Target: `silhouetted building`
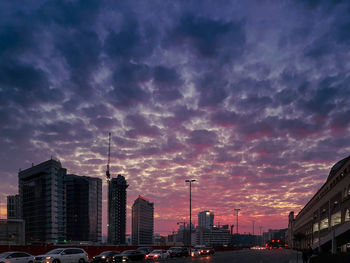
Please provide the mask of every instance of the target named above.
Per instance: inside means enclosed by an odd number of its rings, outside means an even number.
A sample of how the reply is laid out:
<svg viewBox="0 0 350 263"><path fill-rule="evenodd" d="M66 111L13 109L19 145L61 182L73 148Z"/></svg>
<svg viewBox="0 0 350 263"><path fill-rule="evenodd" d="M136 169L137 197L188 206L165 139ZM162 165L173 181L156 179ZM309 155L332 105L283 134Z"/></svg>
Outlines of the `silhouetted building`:
<svg viewBox="0 0 350 263"><path fill-rule="evenodd" d="M7 218L10 219L20 219L22 218L21 211L20 196L18 195L9 195L11 196L7 196Z"/></svg>
<svg viewBox="0 0 350 263"><path fill-rule="evenodd" d="M154 216L154 205L145 198L140 195L135 201L132 207L132 245L153 245L153 238Z"/></svg>
<svg viewBox="0 0 350 263"><path fill-rule="evenodd" d="M72 174L68 174L65 179L66 189L66 195L67 199L66 204L67 210L67 241L84 241L100 243L101 242L102 202L102 179L83 176L79 176Z"/></svg>
<svg viewBox="0 0 350 263"><path fill-rule="evenodd" d="M117 178L113 178L109 181L108 198L108 243L117 245L121 244L125 244L126 232L126 189L128 186L124 176L118 174Z"/></svg>
<svg viewBox="0 0 350 263"><path fill-rule="evenodd" d="M211 229L214 225L214 213L211 212L207 210L198 213L198 227L203 228Z"/></svg>
<svg viewBox="0 0 350 263"><path fill-rule="evenodd" d="M20 219L0 219L0 245L25 245L25 224L24 220Z"/></svg>
<svg viewBox="0 0 350 263"><path fill-rule="evenodd" d="M19 193L22 210L22 216L25 221L26 229L26 243L41 242L50 242L55 243L65 241L66 226L65 215L66 209L64 180L66 173L66 169L62 168L61 163L58 161L52 159L40 164L19 172Z"/></svg>

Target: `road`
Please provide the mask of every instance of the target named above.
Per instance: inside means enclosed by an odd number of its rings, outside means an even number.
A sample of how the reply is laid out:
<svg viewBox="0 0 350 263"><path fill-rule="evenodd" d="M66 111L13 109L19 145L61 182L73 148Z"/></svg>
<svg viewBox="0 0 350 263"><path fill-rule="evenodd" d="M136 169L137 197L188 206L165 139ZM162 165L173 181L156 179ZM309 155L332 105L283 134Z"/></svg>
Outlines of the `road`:
<svg viewBox="0 0 350 263"><path fill-rule="evenodd" d="M192 258L176 258L169 259L165 261L155 261L153 262L165 263L163 262L176 263L232 263L297 263L297 256L296 251L288 249L284 250L244 250L236 251L216 252L215 255L208 256L204 256ZM299 252L298 263L302 262L300 253Z"/></svg>

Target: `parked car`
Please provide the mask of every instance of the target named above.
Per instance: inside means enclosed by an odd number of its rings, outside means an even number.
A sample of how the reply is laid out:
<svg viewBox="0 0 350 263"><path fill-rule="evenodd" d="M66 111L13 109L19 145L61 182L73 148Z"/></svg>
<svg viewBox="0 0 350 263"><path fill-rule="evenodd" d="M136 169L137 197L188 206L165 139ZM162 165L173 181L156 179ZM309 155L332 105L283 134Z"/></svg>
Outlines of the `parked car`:
<svg viewBox="0 0 350 263"><path fill-rule="evenodd" d="M170 257L170 255L168 251L166 250L153 250L153 251L146 255L146 259L150 260L153 259L166 259Z"/></svg>
<svg viewBox="0 0 350 263"><path fill-rule="evenodd" d="M52 250L45 254L36 256L34 258L35 263L81 263L88 262L88 256L86 252L83 249L79 248L59 248Z"/></svg>
<svg viewBox="0 0 350 263"><path fill-rule="evenodd" d="M135 250L126 250L119 254L114 256L113 258L113 262L118 262L135 261L140 261L144 260L145 256L145 254L139 251Z"/></svg>
<svg viewBox="0 0 350 263"><path fill-rule="evenodd" d="M144 255L146 255L150 253L153 249L154 248L148 247L140 247L136 249L138 250L137 251L144 253Z"/></svg>
<svg viewBox="0 0 350 263"><path fill-rule="evenodd" d="M170 255L170 257L181 257L185 256L185 257L189 256L189 252L187 248L183 247L170 247L168 251Z"/></svg>
<svg viewBox="0 0 350 263"><path fill-rule="evenodd" d="M215 251L213 247L202 247L204 248L200 248L200 254L203 255L211 255L215 253Z"/></svg>
<svg viewBox="0 0 350 263"><path fill-rule="evenodd" d="M13 251L15 252L5 252L0 254L0 263L33 263L34 261L34 256L31 255L25 252L17 251Z"/></svg>
<svg viewBox="0 0 350 263"><path fill-rule="evenodd" d="M105 251L97 255L92 258L92 262L96 263L105 262L112 262L114 256L120 254L120 251Z"/></svg>

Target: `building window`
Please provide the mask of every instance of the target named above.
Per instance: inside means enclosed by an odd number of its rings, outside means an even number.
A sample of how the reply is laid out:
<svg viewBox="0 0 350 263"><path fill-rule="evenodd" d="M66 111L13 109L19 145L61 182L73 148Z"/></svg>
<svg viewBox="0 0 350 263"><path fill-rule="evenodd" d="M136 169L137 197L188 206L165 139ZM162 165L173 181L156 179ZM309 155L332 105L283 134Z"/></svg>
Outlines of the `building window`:
<svg viewBox="0 0 350 263"><path fill-rule="evenodd" d="M329 222L328 218L323 218L325 219L321 220L320 225L320 230L327 229L328 227L328 220Z"/></svg>
<svg viewBox="0 0 350 263"><path fill-rule="evenodd" d="M344 221L346 222L350 221L350 214L349 209L346 209Z"/></svg>
<svg viewBox="0 0 350 263"><path fill-rule="evenodd" d="M331 215L331 225L332 227L341 223L341 213L340 211Z"/></svg>
<svg viewBox="0 0 350 263"><path fill-rule="evenodd" d="M318 222L316 223L314 223L313 227L313 231L314 233L318 231L319 231L319 226Z"/></svg>

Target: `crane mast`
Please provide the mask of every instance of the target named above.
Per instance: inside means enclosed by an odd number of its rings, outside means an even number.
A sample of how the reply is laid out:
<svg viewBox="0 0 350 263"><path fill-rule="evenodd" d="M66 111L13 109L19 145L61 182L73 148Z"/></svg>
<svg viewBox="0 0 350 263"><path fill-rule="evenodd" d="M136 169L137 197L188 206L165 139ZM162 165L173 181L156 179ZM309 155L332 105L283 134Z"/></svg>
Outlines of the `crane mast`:
<svg viewBox="0 0 350 263"><path fill-rule="evenodd" d="M108 152L108 157L107 166L106 175L106 179L109 183L110 179L110 169L109 171L110 167L110 145L111 137L111 133L109 133L109 137Z"/></svg>

